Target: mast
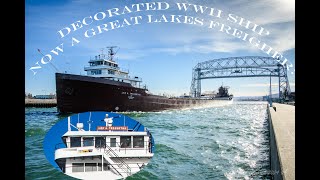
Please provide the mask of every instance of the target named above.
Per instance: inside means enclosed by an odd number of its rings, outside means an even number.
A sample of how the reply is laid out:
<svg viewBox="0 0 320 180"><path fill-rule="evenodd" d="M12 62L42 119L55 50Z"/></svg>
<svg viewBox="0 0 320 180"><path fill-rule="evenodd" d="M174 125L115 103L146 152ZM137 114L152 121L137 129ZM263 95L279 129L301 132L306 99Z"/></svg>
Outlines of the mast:
<svg viewBox="0 0 320 180"><path fill-rule="evenodd" d="M114 61L113 59L118 50L115 52L114 53L114 48L117 48L117 46L109 46L105 47L108 49L108 56L109 60Z"/></svg>
<svg viewBox="0 0 320 180"><path fill-rule="evenodd" d="M88 122L89 126L89 131L91 131L91 122L92 124L91 117L91 111L90 113Z"/></svg>
<svg viewBox="0 0 320 180"><path fill-rule="evenodd" d="M50 59L42 53L40 49L38 49L38 51L44 58L45 56L48 61L48 63L49 61L51 66L52 64L52 66L55 70L57 72L61 72L57 69L56 65L55 67L51 61L51 59Z"/></svg>
<svg viewBox="0 0 320 180"><path fill-rule="evenodd" d="M68 131L71 131L71 125L70 127L71 123L70 120L70 116L68 116Z"/></svg>

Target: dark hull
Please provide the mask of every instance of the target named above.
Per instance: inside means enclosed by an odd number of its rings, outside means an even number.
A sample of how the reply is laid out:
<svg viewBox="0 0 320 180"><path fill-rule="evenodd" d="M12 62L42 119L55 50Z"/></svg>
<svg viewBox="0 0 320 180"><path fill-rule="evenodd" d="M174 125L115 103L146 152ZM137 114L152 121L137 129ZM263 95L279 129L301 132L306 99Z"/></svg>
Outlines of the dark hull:
<svg viewBox="0 0 320 180"><path fill-rule="evenodd" d="M136 88L127 83L86 76L67 74L56 73L56 84L57 106L59 113L76 113L90 111L106 111L113 112L118 111L122 112L129 111L142 111L146 112L159 111L170 109L175 109L192 107L196 106L207 105L216 101L227 102L232 100L232 98L212 99L210 100L206 99L184 98L170 98L163 96L152 95L147 93L145 89L141 88Z"/></svg>

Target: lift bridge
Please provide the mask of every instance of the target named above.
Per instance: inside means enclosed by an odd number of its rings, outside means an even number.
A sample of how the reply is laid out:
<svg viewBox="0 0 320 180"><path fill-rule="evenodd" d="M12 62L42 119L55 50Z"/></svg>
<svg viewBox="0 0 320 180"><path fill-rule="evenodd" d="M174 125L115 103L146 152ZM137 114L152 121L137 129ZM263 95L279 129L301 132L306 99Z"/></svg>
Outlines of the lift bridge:
<svg viewBox="0 0 320 180"><path fill-rule="evenodd" d="M270 57L248 56L243 57L233 57L217 59L207 61L199 63L193 68L191 88L190 89L190 96L195 97L201 97L201 79L227 78L255 77L270 77L270 92L271 90L271 77L279 77L279 93L280 99L284 99L291 92L287 75L287 69L286 64L283 65L277 61L277 59ZM281 90L283 90L283 94Z"/></svg>

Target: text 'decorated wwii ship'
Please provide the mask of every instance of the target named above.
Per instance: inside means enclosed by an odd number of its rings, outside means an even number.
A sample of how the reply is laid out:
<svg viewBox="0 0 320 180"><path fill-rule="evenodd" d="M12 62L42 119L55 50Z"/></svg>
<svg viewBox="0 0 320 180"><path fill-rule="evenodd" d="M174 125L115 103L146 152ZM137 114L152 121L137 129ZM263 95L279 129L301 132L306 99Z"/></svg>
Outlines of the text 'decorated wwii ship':
<svg viewBox="0 0 320 180"><path fill-rule="evenodd" d="M118 111L122 112L129 111L158 111L170 109L189 108L197 106L204 106L219 103L229 103L233 101L233 96L228 94L228 87L221 86L218 91L218 93L204 94L197 98L189 96L171 97L156 95L149 93L147 87L143 86L141 78L129 76L129 72L119 68L118 63L113 59L116 53L114 50L115 46L108 47L108 54L101 54L89 60L89 65L83 69L87 72L87 75L78 75L62 73L56 73L56 84L57 106L59 113L76 113L90 111Z"/></svg>

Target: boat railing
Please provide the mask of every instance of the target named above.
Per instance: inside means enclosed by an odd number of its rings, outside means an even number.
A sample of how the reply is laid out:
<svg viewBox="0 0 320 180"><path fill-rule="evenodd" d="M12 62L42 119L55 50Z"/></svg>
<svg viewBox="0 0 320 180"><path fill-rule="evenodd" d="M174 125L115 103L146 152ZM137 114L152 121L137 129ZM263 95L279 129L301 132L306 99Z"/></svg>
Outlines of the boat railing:
<svg viewBox="0 0 320 180"><path fill-rule="evenodd" d="M133 76L128 76L128 79L131 80L138 82L142 82L142 78L136 77L137 76L131 77Z"/></svg>
<svg viewBox="0 0 320 180"><path fill-rule="evenodd" d="M91 140L79 141L79 143L75 144L72 145L71 142L61 143L56 144L55 146L55 150L65 148L72 148L70 149L77 148L96 148L98 149L105 148L109 145L114 143L115 146L108 146L111 148L118 148L119 153L120 152L124 152L124 154L127 154L127 151L141 150L145 150L147 155L147 153L152 153L153 151L153 143L151 139L149 140L151 141L143 141L143 147L140 146L136 147L133 146L133 142L130 143L130 146L126 146L122 143L116 142L96 140Z"/></svg>
<svg viewBox="0 0 320 180"><path fill-rule="evenodd" d="M121 70L119 69L121 68L112 66L106 65L101 64L103 65L98 65L86 66L85 65L84 70L94 69L99 68L107 68L117 70Z"/></svg>
<svg viewBox="0 0 320 180"><path fill-rule="evenodd" d="M127 69L116 67L108 65L101 64L103 65L96 65L88 66L84 66L84 70L88 70L100 68L106 68L116 70L118 70L125 73L129 74L129 70Z"/></svg>

